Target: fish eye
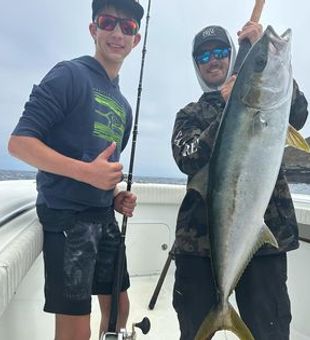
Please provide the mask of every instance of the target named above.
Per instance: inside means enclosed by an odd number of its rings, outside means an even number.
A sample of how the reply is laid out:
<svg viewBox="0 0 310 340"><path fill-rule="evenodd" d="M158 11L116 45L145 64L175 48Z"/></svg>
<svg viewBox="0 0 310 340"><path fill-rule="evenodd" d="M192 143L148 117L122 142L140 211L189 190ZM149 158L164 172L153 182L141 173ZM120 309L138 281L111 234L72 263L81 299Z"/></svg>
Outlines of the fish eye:
<svg viewBox="0 0 310 340"><path fill-rule="evenodd" d="M265 69L267 62L267 58L261 55L260 55L255 58L255 72L261 72Z"/></svg>

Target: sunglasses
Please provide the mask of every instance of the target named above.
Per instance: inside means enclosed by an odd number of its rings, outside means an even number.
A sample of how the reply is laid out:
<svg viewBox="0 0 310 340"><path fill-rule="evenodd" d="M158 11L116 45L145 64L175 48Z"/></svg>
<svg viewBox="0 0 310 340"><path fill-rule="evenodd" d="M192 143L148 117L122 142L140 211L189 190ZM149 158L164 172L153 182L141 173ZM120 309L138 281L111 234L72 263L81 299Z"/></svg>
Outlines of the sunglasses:
<svg viewBox="0 0 310 340"><path fill-rule="evenodd" d="M129 35L131 36L136 35L139 29L139 26L136 20L127 18L121 18L110 15L104 14L102 14L97 17L96 22L97 27L102 30L110 31L114 30L117 24L119 24L121 30L124 35Z"/></svg>
<svg viewBox="0 0 310 340"><path fill-rule="evenodd" d="M199 64L206 64L210 61L212 57L219 60L228 57L230 54L231 48L215 48L213 49L208 51L208 50L203 52L199 55L195 57L196 62Z"/></svg>

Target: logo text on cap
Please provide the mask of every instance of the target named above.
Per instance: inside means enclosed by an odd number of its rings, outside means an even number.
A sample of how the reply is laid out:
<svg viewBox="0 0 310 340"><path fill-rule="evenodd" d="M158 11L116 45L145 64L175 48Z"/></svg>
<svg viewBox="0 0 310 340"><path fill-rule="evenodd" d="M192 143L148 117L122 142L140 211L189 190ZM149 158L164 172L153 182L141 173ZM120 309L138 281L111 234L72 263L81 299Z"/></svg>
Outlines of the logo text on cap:
<svg viewBox="0 0 310 340"><path fill-rule="evenodd" d="M212 26L211 28L207 28L205 31L204 30L202 34L203 38L210 36L215 35L215 30Z"/></svg>

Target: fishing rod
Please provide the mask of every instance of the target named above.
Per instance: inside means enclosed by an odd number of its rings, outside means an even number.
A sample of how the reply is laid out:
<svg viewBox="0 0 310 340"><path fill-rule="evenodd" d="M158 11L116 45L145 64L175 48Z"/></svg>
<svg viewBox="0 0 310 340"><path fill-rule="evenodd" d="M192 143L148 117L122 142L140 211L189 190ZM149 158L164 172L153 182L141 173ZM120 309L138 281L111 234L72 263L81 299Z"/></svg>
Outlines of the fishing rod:
<svg viewBox="0 0 310 340"><path fill-rule="evenodd" d="M128 332L124 329L121 329L118 333L116 329L119 305L119 297L120 293L125 261L125 241L127 229L127 216L123 215L120 244L119 249L113 288L110 315L108 328L108 332L102 336L101 340L115 339L119 340L136 339L135 327L140 328L144 335L150 331L150 323L149 319L145 317L140 323L134 323L132 326L132 332ZM148 0L148 5L147 9L145 33L142 51L142 55L140 73L138 88L133 133L130 160L127 181L127 191L130 192L132 184L134 160L135 156L136 146L138 131L138 125L142 88L142 84L146 51L146 46L150 16L151 0Z"/></svg>
<svg viewBox="0 0 310 340"><path fill-rule="evenodd" d="M157 284L155 288L152 296L149 303L148 308L151 310L153 310L157 301L157 299L165 279L171 263L175 258L174 250L175 248L175 242L169 252L168 257L163 268L158 280Z"/></svg>

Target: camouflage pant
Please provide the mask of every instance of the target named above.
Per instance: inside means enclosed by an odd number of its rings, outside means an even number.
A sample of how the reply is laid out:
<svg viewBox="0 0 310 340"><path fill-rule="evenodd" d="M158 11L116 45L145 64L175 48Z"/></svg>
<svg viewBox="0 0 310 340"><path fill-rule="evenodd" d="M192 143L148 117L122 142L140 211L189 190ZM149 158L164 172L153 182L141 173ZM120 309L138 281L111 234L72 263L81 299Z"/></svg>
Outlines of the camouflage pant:
<svg viewBox="0 0 310 340"><path fill-rule="evenodd" d="M256 340L289 340L289 327L291 319L290 304L286 283L287 277L287 263L286 252L278 255L257 256L253 258L240 280L236 288L236 298L240 314L243 320L251 331ZM176 255L176 265L175 282L173 296L173 305L178 315L181 333L180 340L193 340L202 322L210 310L217 300L216 292L209 258Z"/></svg>

